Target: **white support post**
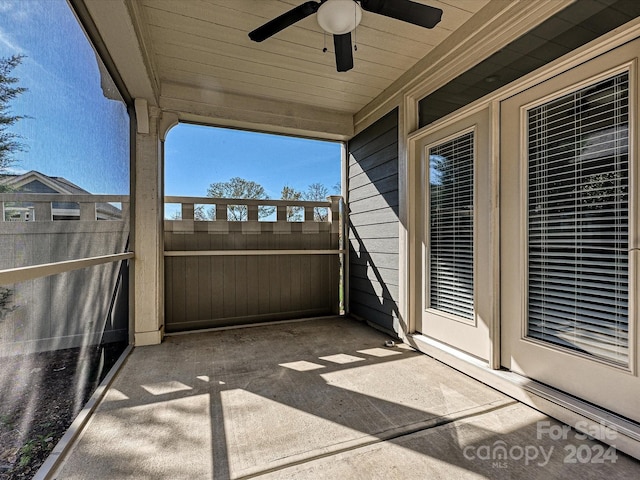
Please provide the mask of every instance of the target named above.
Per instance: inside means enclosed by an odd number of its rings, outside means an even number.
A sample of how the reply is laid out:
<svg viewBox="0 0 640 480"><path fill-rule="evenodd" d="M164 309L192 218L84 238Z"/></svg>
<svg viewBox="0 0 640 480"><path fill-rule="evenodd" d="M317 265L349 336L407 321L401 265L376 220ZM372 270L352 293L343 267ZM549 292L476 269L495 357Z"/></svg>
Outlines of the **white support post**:
<svg viewBox="0 0 640 480"><path fill-rule="evenodd" d="M159 344L162 340L164 328L164 309L162 292L163 278L163 236L162 156L161 139L158 131L159 113L156 108L149 108L148 133L143 133L146 129L141 127L136 135L136 146L135 225L135 250L134 341L136 346ZM138 126L145 126L145 119L138 119ZM144 108L136 109L139 115L145 112ZM144 102L137 102L141 107Z"/></svg>

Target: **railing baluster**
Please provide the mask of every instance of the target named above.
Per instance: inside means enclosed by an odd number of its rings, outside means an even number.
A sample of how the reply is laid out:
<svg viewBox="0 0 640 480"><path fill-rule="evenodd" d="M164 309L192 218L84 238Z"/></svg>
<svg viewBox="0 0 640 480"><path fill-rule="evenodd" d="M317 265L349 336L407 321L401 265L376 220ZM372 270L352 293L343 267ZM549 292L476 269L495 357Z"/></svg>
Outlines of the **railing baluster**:
<svg viewBox="0 0 640 480"><path fill-rule="evenodd" d="M256 205L249 205L248 208L248 220L251 221L258 221L259 216L258 215L259 207Z"/></svg>
<svg viewBox="0 0 640 480"><path fill-rule="evenodd" d="M287 220L287 206L285 205L277 205L277 221L280 222L286 222Z"/></svg>
<svg viewBox="0 0 640 480"><path fill-rule="evenodd" d="M92 202L93 203L87 203L83 202L79 204L80 208L79 216L81 221L96 221L97 216L96 215L96 204Z"/></svg>
<svg viewBox="0 0 640 480"><path fill-rule="evenodd" d="M304 206L304 221L307 222L313 222L315 218L315 207Z"/></svg>
<svg viewBox="0 0 640 480"><path fill-rule="evenodd" d="M182 203L181 208L181 212L182 220L194 220L194 204L184 203Z"/></svg>
<svg viewBox="0 0 640 480"><path fill-rule="evenodd" d="M223 204L216 203L215 205L216 221L227 221L228 219L228 207L227 203Z"/></svg>
<svg viewBox="0 0 640 480"><path fill-rule="evenodd" d="M34 206L34 214L35 218L33 220L40 222L47 222L52 221L52 206L51 202L37 202Z"/></svg>

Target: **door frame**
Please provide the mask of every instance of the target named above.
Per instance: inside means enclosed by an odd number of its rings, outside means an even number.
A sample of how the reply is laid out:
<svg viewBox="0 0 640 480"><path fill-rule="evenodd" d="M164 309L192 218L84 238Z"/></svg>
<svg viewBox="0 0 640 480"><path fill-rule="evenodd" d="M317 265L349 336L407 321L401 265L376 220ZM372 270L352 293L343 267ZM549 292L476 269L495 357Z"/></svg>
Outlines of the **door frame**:
<svg viewBox="0 0 640 480"><path fill-rule="evenodd" d="M640 38L566 71L504 100L501 107L503 120L501 153L503 157L502 166L505 177L502 185L504 208L501 220L503 244L501 264L515 266L503 269L502 304L503 321L502 330L502 365L511 371L637 421L640 417L635 409L640 389L640 380L638 376L639 318L638 304L640 223L637 218L640 211L640 168L638 157L638 119L640 115L638 96L638 65ZM624 72L629 73L628 131L628 156L629 160L628 209L629 214L628 237L628 364L621 365L605 359L585 354L527 336L528 303L528 198L527 111L532 108Z"/></svg>
<svg viewBox="0 0 640 480"><path fill-rule="evenodd" d="M500 319L499 310L500 302L499 237L499 157L497 149L499 145L497 102L480 104L476 108L464 110L421 130L410 138L410 164L414 170L412 178L415 195L415 223L416 246L413 252L412 276L415 280L411 288L415 304L414 311L413 332L425 333L424 316L428 314L425 309L428 284L428 180L428 149L433 146L470 131L474 133L474 320L464 321L442 312L431 312L432 317L442 319L453 331L454 336L475 333L483 338L465 339L459 342L443 340L442 332L431 338L478 357L493 369L500 369ZM478 248L481 243L484 248Z"/></svg>
<svg viewBox="0 0 640 480"><path fill-rule="evenodd" d="M500 326L498 322L492 329L491 343L492 355L488 365L463 352L425 338L416 333L415 326L420 315L421 281L421 250L420 246L421 228L419 205L420 171L416 145L425 132L486 107L490 109L492 132L492 155L497 156L499 152L499 138L500 102L518 93L640 37L640 17L619 28L608 33L537 70L456 111L428 126L418 128L418 100L441 85L436 85L427 91L416 87L406 92L400 101L400 162L402 177L400 194L407 216L402 218L406 233L406 253L401 259L401 270L406 269L406 294L402 299L405 303L402 307L407 315L406 339L415 348L456 369L511 396L516 399L583 431L607 424L618 430L617 449L640 459L640 427L598 407L526 379L514 373L496 370L500 368ZM499 190L495 188L492 192L496 219L500 217ZM493 164L496 179L501 175L499 164L494 158ZM502 314L497 306L497 321ZM635 266L640 272L640 258ZM494 245L499 245L499 239L494 239ZM495 300L499 307L500 299Z"/></svg>

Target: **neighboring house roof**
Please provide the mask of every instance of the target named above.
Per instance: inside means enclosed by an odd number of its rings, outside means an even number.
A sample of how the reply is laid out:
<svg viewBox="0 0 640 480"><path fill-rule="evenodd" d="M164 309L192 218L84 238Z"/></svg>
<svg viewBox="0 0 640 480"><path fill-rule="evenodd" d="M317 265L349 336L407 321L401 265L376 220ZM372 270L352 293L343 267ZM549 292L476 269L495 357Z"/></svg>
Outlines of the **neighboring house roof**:
<svg viewBox="0 0 640 480"><path fill-rule="evenodd" d="M0 185L5 185L18 192L31 193L56 193L70 195L91 195L91 193L63 177L59 177L49 176L37 171L33 170L22 174L4 174L0 175ZM106 203L98 203L96 206L98 213L102 213L107 216L120 218L121 214L121 210L113 205ZM77 208L77 204L55 203L54 208L70 209Z"/></svg>
<svg viewBox="0 0 640 480"><path fill-rule="evenodd" d="M78 194L78 193L89 194L90 193L60 177L51 177L34 170L21 174L6 174L0 176L0 184L9 186L18 191L25 190L20 188L36 182L49 188L52 191L41 191L36 193L47 193ZM69 186L75 186L74 192Z"/></svg>

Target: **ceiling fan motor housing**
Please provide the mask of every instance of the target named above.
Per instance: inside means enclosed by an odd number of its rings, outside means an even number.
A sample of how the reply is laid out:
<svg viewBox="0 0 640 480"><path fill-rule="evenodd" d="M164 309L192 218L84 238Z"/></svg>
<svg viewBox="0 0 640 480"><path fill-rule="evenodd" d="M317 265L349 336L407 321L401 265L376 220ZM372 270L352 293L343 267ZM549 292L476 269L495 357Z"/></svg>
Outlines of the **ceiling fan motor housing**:
<svg viewBox="0 0 640 480"><path fill-rule="evenodd" d="M362 18L362 10L359 4L353 0L327 0L319 6L316 16L319 26L325 31L331 34L338 35L344 34L353 31L359 24Z"/></svg>

